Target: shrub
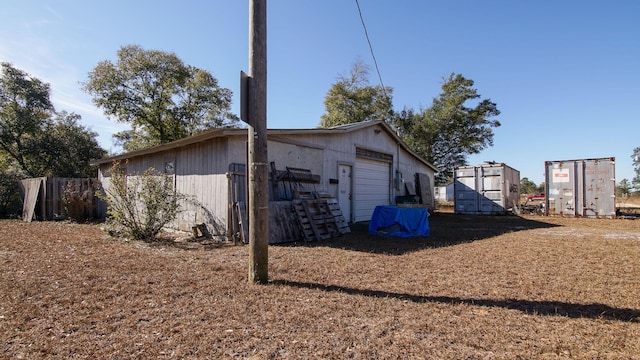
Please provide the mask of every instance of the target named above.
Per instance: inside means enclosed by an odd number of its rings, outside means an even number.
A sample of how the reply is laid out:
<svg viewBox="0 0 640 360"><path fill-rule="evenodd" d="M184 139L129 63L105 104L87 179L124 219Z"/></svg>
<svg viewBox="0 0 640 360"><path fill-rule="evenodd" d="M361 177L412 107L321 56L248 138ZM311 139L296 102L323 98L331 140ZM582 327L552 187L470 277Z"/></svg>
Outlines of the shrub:
<svg viewBox="0 0 640 360"><path fill-rule="evenodd" d="M110 176L110 186L98 192L98 196L108 204L107 214L110 218L110 222L117 227L116 231L130 238L147 241L153 241L164 226L175 219L179 211L179 196L174 189L172 177L161 173L152 168L147 169L143 174L126 175L124 169L119 162L115 162L109 170Z"/></svg>
<svg viewBox="0 0 640 360"><path fill-rule="evenodd" d="M93 212L95 207L93 203L94 192L90 189L82 190L80 186L73 181L68 181L64 188L63 195L63 204L66 215L71 219L78 222L86 221L92 218Z"/></svg>
<svg viewBox="0 0 640 360"><path fill-rule="evenodd" d="M22 202L19 187L19 183L21 176L15 172L4 169L0 169L0 218L17 218L21 216L22 208Z"/></svg>

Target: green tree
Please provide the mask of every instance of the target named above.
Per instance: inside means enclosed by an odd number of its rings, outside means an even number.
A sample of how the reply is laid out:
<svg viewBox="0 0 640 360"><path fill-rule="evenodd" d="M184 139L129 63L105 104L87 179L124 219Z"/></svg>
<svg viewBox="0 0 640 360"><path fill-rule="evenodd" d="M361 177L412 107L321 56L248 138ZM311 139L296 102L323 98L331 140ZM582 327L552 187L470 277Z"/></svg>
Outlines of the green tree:
<svg viewBox="0 0 640 360"><path fill-rule="evenodd" d="M0 79L0 149L1 155L15 162L25 175L31 177L42 176L43 167L39 157L45 130L45 126L49 121L54 109L49 97L50 91L49 85L14 67L10 63L2 62L2 75Z"/></svg>
<svg viewBox="0 0 640 360"><path fill-rule="evenodd" d="M228 89L220 87L217 80L209 72L183 63L175 54L154 50L147 50L135 45L121 47L118 53L118 60L115 64L107 60L101 62L88 74L88 80L84 85L84 90L93 96L93 103L103 110L108 117L113 117L119 122L130 124L131 130L118 133L114 136L127 152L180 139L211 128L238 126L238 117L230 112L232 92Z"/></svg>
<svg viewBox="0 0 640 360"><path fill-rule="evenodd" d="M615 190L615 194L617 198L623 198L628 197L631 192L631 185L628 179L624 178L619 183L616 187Z"/></svg>
<svg viewBox="0 0 640 360"><path fill-rule="evenodd" d="M392 103L392 88L379 86L371 86L368 81L369 67L361 61L356 61L352 67L349 74L339 76L338 81L331 87L326 96L324 102L326 112L322 115L321 119L320 126L324 128L370 120L375 120L390 121L393 114Z"/></svg>
<svg viewBox="0 0 640 360"><path fill-rule="evenodd" d="M0 218L17 217L21 214L22 206L19 190L19 186L20 174L16 173L15 170L10 168L0 158Z"/></svg>
<svg viewBox="0 0 640 360"><path fill-rule="evenodd" d="M492 128L500 126L500 122L492 119L500 114L496 104L487 99L480 99L480 95L473 86L474 82L458 74L453 73L443 80L442 92L438 98L434 98L431 107L417 111L406 108L394 117L393 124L405 142L418 154L435 165L441 170L436 177L436 184L442 184L452 179L454 166L466 165L466 156L476 154L485 148L493 145L493 132Z"/></svg>
<svg viewBox="0 0 640 360"><path fill-rule="evenodd" d="M0 157L6 164L6 168L13 168L13 173L20 177L57 176L62 177L96 177L95 169L89 168L89 161L102 157L107 153L100 147L96 139L97 134L78 124L81 116L64 112L56 113L50 99L50 86L7 63L2 63L2 75L0 79Z"/></svg>
<svg viewBox="0 0 640 360"><path fill-rule="evenodd" d="M77 114L62 111L55 116L52 122L47 129L47 134L43 146L48 150L40 154L47 163L48 172L51 176L87 178L96 177L97 172L97 168L90 166L89 161L104 157L107 153L98 143L96 138L97 134L80 124L81 117Z"/></svg>
<svg viewBox="0 0 640 360"><path fill-rule="evenodd" d="M520 181L520 190L521 194L532 194L536 192L537 192L537 185L526 177L523 177Z"/></svg>

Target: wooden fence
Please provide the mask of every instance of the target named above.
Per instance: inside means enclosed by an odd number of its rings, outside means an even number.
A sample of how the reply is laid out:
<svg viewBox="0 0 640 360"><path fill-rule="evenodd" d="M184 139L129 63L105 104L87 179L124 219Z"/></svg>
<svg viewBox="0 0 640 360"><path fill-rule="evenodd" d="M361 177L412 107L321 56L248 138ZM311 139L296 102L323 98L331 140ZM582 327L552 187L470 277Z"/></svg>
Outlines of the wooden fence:
<svg viewBox="0 0 640 360"><path fill-rule="evenodd" d="M59 220L71 217L77 220L96 218L96 210L105 206L95 195L98 180L86 178L77 178L41 177L21 180L20 184L23 195L23 220L29 222L33 220ZM65 190L68 192L65 200Z"/></svg>

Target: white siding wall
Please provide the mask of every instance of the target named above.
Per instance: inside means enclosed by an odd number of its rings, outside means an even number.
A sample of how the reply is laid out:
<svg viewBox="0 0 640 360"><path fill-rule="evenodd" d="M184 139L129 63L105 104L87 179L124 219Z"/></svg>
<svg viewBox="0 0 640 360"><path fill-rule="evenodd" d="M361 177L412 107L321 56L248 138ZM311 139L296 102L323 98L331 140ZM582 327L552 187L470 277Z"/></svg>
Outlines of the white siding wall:
<svg viewBox="0 0 640 360"><path fill-rule="evenodd" d="M329 179L338 179L338 163L355 165L356 159L356 148L362 148L393 156L391 187L390 200L394 200L397 195L404 195L404 184L396 184L395 174L398 170L402 175L402 179L406 182L412 182L415 188L415 173L423 173L428 175L433 185L434 171L428 166L398 145L385 131L381 126L373 126L364 128L353 132L333 134L314 134L288 135L287 137L301 143L306 143L312 146L322 147L324 151L322 172L318 174L322 176L320 187L338 196L338 185L329 183Z"/></svg>
<svg viewBox="0 0 640 360"><path fill-rule="evenodd" d="M286 167L290 167L306 169L310 170L314 174L322 174L324 171L323 150L316 147L305 146L300 144L285 143L280 141L268 141L268 155L269 161L275 162L276 168L279 170L285 170Z"/></svg>
<svg viewBox="0 0 640 360"><path fill-rule="evenodd" d="M173 150L137 157L122 163L128 175L143 173L150 167L164 173L166 163L172 163L174 167L174 184L177 192L185 196L186 200L181 203L181 212L170 227L189 232L193 226L204 222L214 236L226 236L228 210L228 181L226 175L228 164L228 141L224 137L204 142ZM99 177L106 189L110 184L108 173L111 164L104 164L100 168Z"/></svg>
<svg viewBox="0 0 640 360"><path fill-rule="evenodd" d="M182 211L175 225L179 230L189 231L191 227L197 224L205 223L213 236L225 236L226 232L229 207L228 192L228 180L225 174L228 168L227 147L228 143L226 139L214 139L207 142L199 143L179 149L176 153L175 164L176 189L179 193L187 196L187 200L182 203Z"/></svg>
<svg viewBox="0 0 640 360"><path fill-rule="evenodd" d="M198 200L184 203L183 210L174 226L182 230L190 230L193 225L204 222L214 235L225 235L228 222L229 208L228 180L226 174L230 163L246 164L247 137L234 135L222 138L216 138L155 154L138 157L128 161L127 172L143 172L150 166L163 172L165 163L171 162L174 166L176 191ZM348 164L356 167L356 148L363 148L387 155L392 158L391 173L394 177L397 171L401 172L405 181L414 181L414 174L418 172L427 174L433 179L433 170L404 150L395 141L382 126L369 126L351 132L292 134L274 136L269 142L269 161L275 161L277 169L282 170L287 166L308 169L321 176L321 184L317 185L317 190L326 190L338 196L338 184L330 184L330 179L338 179L338 164ZM394 178L386 180L391 181L390 192L386 197L390 200L394 200L396 195L404 195L404 187L394 185ZM111 164L102 164L100 174L103 184L108 187L108 177L104 177L104 172ZM356 197L352 205L355 210L358 201Z"/></svg>

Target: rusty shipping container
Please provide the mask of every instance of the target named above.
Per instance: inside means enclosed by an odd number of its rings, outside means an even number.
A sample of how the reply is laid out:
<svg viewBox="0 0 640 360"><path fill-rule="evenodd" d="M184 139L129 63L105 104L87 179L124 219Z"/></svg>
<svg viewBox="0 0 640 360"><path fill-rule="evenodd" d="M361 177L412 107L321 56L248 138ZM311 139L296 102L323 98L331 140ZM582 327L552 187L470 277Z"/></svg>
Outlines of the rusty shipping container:
<svg viewBox="0 0 640 360"><path fill-rule="evenodd" d="M546 187L545 212L547 216L586 217L591 218L615 218L616 214L615 199L615 157L604 158L558 161L545 161L545 183Z"/></svg>
<svg viewBox="0 0 640 360"><path fill-rule="evenodd" d="M480 165L455 167L454 172L454 206L456 214L468 214L489 215L504 214L518 204L520 193L520 172L502 163L487 163Z"/></svg>

